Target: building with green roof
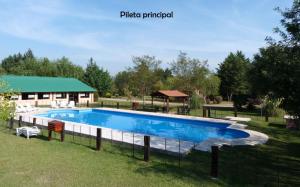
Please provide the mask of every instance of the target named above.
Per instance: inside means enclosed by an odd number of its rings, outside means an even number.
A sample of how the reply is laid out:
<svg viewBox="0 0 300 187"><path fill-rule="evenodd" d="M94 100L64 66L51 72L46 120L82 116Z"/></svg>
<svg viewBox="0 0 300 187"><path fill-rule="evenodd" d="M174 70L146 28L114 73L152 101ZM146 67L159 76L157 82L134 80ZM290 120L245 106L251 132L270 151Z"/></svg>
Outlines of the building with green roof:
<svg viewBox="0 0 300 187"><path fill-rule="evenodd" d="M26 103L38 105L49 105L53 101L75 101L76 103L80 103L93 102L95 89L78 80L74 78L52 77L28 76L6 75L0 76L0 81L6 82L7 88L5 89L11 89L19 94L10 98L18 103ZM2 92L6 90L0 90Z"/></svg>

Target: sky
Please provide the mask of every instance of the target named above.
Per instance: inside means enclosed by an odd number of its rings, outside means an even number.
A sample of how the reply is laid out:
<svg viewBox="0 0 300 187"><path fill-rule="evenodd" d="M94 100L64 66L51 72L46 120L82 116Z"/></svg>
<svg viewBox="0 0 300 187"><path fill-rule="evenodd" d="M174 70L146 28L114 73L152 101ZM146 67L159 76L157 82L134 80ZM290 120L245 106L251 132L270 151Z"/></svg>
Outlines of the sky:
<svg viewBox="0 0 300 187"><path fill-rule="evenodd" d="M177 58L180 51L187 53L189 57L204 60L208 60L209 68L214 71L229 53L241 50L250 58L262 47L267 45L265 41L266 36L278 37L273 32L273 28L280 25L281 15L273 9L276 7L287 8L291 6L293 0L163 0L106 0L91 0L87 1L77 0L0 0L0 59L19 52L23 53L30 48L37 57L47 57L51 59L56 59L64 56L68 58L74 63L85 67L91 56L99 66L107 70L113 75L132 65L132 57L146 55L155 56L163 62L161 66L166 67ZM153 19L120 18L120 11L137 12L173 12L173 18L165 19L151 18Z"/></svg>

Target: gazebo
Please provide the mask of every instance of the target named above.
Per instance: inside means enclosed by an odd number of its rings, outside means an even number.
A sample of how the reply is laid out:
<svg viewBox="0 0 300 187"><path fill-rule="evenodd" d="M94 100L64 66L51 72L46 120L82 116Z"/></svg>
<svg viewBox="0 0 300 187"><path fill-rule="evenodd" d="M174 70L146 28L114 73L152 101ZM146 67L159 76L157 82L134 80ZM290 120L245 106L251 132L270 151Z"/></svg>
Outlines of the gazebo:
<svg viewBox="0 0 300 187"><path fill-rule="evenodd" d="M152 101L152 107L153 105L153 101L154 97L161 98L164 100L164 105L166 105L166 110L168 113L169 109L169 101L171 97L182 101L184 105L188 99L189 96L186 94L177 90L159 90L155 92L154 91L151 95Z"/></svg>

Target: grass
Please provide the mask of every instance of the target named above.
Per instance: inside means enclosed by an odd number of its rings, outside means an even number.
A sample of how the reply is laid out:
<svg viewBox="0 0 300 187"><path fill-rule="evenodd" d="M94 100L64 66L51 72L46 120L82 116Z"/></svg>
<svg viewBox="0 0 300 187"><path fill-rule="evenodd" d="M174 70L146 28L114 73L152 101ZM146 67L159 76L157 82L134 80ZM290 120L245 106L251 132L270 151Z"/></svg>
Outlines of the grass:
<svg viewBox="0 0 300 187"><path fill-rule="evenodd" d="M179 157L158 153L151 153L150 162L146 164L142 159L142 150L136 148L133 156L131 146L104 141L101 152L94 151L95 140L85 137L73 137L67 134L65 143L54 140L48 143L45 130L41 136L27 140L22 137L17 137L2 124L0 130L0 182L2 186L300 186L300 131L291 131L286 129L282 122L273 121L269 124L258 118L248 124L250 129L256 130L268 134L270 138L266 145L254 146L225 147L221 149L219 160L219 180L214 180L209 177L210 165L210 153L192 151L187 157L181 157L179 163ZM224 111L218 115L229 114ZM242 115L249 115L247 112Z"/></svg>

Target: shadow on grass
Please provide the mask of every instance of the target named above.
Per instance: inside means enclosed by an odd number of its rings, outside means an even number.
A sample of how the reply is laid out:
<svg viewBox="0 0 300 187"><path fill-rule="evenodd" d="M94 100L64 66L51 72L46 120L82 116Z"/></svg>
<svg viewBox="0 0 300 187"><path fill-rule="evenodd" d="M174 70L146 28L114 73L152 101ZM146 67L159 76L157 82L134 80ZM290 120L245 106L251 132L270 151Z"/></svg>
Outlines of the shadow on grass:
<svg viewBox="0 0 300 187"><path fill-rule="evenodd" d="M274 127L284 129L286 128L286 125L281 123L277 123L271 122L268 124L270 127Z"/></svg>

